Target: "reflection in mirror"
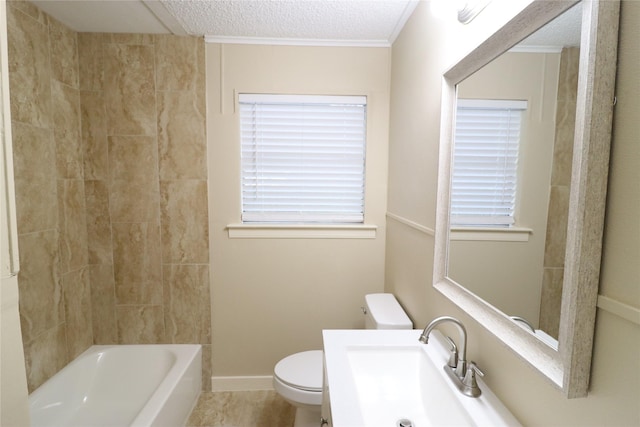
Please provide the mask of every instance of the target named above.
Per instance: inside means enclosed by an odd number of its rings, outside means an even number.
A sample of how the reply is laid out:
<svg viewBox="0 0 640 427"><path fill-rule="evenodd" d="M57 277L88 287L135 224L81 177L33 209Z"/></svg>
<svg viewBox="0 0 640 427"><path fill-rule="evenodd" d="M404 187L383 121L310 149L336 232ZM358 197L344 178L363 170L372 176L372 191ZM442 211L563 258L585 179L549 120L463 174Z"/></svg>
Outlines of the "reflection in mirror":
<svg viewBox="0 0 640 427"><path fill-rule="evenodd" d="M526 329L533 329L536 336L557 350L558 339L574 130L582 4L577 4L538 31L457 85L457 107L452 180L448 276L501 311L511 316Z"/></svg>
<svg viewBox="0 0 640 427"><path fill-rule="evenodd" d="M599 279L615 79L619 0L590 0L582 2L581 27L577 91L573 94L575 67L566 66L577 52L569 50L536 58L521 51L505 52L556 18L579 2L533 0L521 12L443 74L443 82L434 264L434 287L571 398L586 396L588 392ZM516 193L506 197L489 222L479 222L477 213L458 211L458 195L453 192L461 181L454 170L467 167L454 154L454 145L463 146L464 131L454 128L458 103L461 109L477 108L480 99L482 116L497 100L509 104L505 161L517 156L516 166L505 188ZM536 329L557 338L557 349L537 337ZM474 120L463 120L459 120L474 132ZM496 167L482 164L479 169L483 172ZM517 142L518 150L513 150L513 139ZM569 199L558 196L568 192ZM496 77L494 69L502 69ZM575 111L575 122L570 116Z"/></svg>

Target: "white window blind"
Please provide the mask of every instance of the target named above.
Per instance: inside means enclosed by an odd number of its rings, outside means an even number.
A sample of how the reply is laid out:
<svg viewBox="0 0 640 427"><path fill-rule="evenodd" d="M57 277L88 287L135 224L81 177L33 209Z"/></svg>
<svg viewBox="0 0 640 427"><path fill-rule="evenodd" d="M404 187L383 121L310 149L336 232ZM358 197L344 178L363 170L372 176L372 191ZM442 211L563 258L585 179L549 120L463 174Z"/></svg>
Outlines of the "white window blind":
<svg viewBox="0 0 640 427"><path fill-rule="evenodd" d="M500 226L509 226L515 223L514 215L516 199L518 154L519 150L522 113L527 107L527 101L481 100L466 100L460 99L457 106L451 196L451 225Z"/></svg>
<svg viewBox="0 0 640 427"><path fill-rule="evenodd" d="M366 134L366 97L350 96L307 96L240 94L239 102L241 141L242 205L242 222L323 223L364 223L365 138Z"/></svg>

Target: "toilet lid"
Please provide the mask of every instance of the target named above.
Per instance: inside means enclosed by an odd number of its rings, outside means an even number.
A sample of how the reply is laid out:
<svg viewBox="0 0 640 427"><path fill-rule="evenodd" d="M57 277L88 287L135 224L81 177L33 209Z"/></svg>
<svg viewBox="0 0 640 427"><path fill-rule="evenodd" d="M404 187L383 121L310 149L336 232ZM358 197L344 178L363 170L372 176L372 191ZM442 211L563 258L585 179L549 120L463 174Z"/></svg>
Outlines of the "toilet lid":
<svg viewBox="0 0 640 427"><path fill-rule="evenodd" d="M314 350L294 354L284 358L276 364L274 371L279 380L292 387L309 391L322 391L323 371L323 352L320 350Z"/></svg>

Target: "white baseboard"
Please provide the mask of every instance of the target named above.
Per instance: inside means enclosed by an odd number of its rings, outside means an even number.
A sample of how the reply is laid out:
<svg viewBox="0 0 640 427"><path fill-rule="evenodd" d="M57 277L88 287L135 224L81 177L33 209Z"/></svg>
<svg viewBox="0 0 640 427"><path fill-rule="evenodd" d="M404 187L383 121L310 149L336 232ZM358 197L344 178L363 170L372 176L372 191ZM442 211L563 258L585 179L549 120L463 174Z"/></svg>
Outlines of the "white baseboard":
<svg viewBox="0 0 640 427"><path fill-rule="evenodd" d="M267 390L273 390L272 382L273 377L269 375L267 376L228 376L212 377L212 391L244 391Z"/></svg>

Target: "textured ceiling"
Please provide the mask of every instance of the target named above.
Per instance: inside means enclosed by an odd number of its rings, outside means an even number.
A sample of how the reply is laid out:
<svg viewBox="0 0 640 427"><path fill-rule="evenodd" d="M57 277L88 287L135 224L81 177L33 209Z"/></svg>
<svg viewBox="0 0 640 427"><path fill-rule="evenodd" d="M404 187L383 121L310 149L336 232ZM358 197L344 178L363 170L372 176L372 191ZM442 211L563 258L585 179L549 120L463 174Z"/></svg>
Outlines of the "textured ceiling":
<svg viewBox="0 0 640 427"><path fill-rule="evenodd" d="M404 0L341 0L267 0L256 1L218 0L214 1L190 0L160 0L166 9L177 19L188 34L197 35L205 35L209 38L234 39L241 41L245 39L254 39L315 40L387 44L394 40L415 6L415 2Z"/></svg>
<svg viewBox="0 0 640 427"><path fill-rule="evenodd" d="M37 6L73 29L80 32L145 33L171 33L181 35L205 36L209 41L220 42L247 43L376 46L390 46L417 5L418 0L30 0ZM534 35L523 41L521 45L546 47L579 45L580 29L580 9L578 5Z"/></svg>
<svg viewBox="0 0 640 427"><path fill-rule="evenodd" d="M582 17L582 4L579 3L568 10L521 42L519 46L550 47L573 47L580 46L581 27Z"/></svg>
<svg viewBox="0 0 640 427"><path fill-rule="evenodd" d="M335 45L390 46L417 5L418 0L125 0L31 0L39 7L76 31L85 32L119 32L187 34L206 37L212 41L248 43L281 43Z"/></svg>

